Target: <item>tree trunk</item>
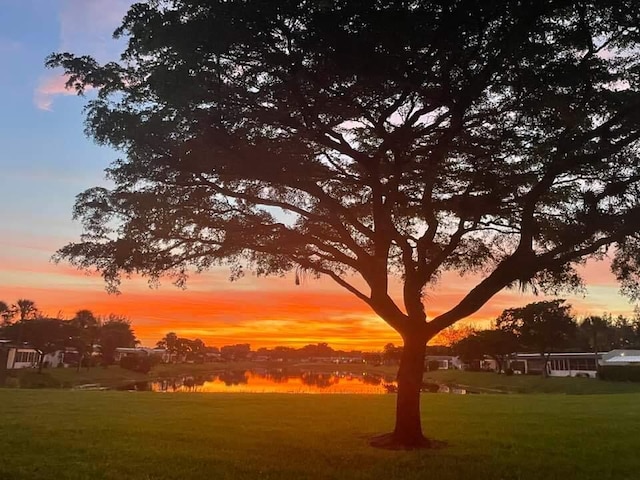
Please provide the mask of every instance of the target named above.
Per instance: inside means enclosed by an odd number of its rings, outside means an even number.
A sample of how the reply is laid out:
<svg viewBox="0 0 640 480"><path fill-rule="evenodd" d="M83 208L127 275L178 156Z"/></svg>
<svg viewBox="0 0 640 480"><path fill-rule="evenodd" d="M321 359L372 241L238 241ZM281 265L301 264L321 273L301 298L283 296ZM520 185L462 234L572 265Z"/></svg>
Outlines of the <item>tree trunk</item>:
<svg viewBox="0 0 640 480"><path fill-rule="evenodd" d="M597 334L594 334L593 341L594 356L595 364L596 378L600 378L600 370L598 360L598 349Z"/></svg>
<svg viewBox="0 0 640 480"><path fill-rule="evenodd" d="M420 409L420 392L423 380L426 342L411 340L405 342L397 376L398 390L396 408L396 423L393 435L397 443L406 447L420 446L426 442L422 432Z"/></svg>
<svg viewBox="0 0 640 480"><path fill-rule="evenodd" d="M550 353L546 353L548 354L543 354L543 363L542 374L543 378L548 378L549 376L549 372L548 374L547 368L549 361Z"/></svg>
<svg viewBox="0 0 640 480"><path fill-rule="evenodd" d="M390 434L374 438L371 445L385 448L400 449L408 449L432 446L430 442L424 436L422 431L420 409L420 392L422 385L426 345L426 340L418 339L409 339L405 341L397 377L398 387L396 405L396 422L394 431Z"/></svg>

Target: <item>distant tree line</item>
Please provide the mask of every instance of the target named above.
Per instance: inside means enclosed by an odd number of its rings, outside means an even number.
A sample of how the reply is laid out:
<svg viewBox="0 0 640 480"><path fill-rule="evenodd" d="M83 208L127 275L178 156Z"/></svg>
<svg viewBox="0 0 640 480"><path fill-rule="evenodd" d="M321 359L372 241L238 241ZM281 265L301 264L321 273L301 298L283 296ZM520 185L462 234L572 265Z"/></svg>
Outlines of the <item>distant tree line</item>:
<svg viewBox="0 0 640 480"><path fill-rule="evenodd" d="M640 348L640 312L632 318L607 314L599 316L592 315L579 319L572 312L572 307L563 300L554 300L531 303L523 307L505 309L494 321L493 327L489 329L479 329L466 325L449 327L437 338L438 344L426 346L426 355L458 355L465 362L478 368L485 356L495 360L498 371L503 371L507 357L515 352L526 353L539 353L546 358L550 352L571 351L591 352L606 351L618 348ZM248 343L221 346L220 348L208 346L200 339L193 340L180 337L171 331L157 343L157 347L166 348L168 352L183 360L201 361L206 353L215 353L224 361L242 361L248 359L261 359L269 361L291 362L309 359L342 358L345 362L352 358L375 364L399 364L404 348L388 342L380 351L369 352L335 349L324 342L306 345L299 348L286 346L262 347L252 351Z"/></svg>
<svg viewBox="0 0 640 480"><path fill-rule="evenodd" d="M363 353L357 350L346 351L344 350L336 350L324 342L314 344L309 344L299 348L284 346L278 346L271 348L260 348L255 352L255 356L277 361L294 361L312 358L320 359L337 358L349 358L362 357Z"/></svg>
<svg viewBox="0 0 640 480"><path fill-rule="evenodd" d="M26 299L19 299L12 306L0 300L0 316L2 320L0 327L0 339L8 340L17 345L27 345L42 352L38 364L40 369L44 366L43 359L44 355L61 350L71 349L76 352L75 365L79 368L83 366L89 367L97 364L108 365L115 363L115 352L118 347L134 347L138 342L129 320L125 317L114 314L103 316L97 316L91 310L85 309L77 311L73 317L68 319L47 316L38 309L34 301Z"/></svg>
<svg viewBox="0 0 640 480"><path fill-rule="evenodd" d="M507 357L514 352L531 353L538 353L545 359L544 372L551 352L591 352L608 351L614 349L627 349L640 348L640 317L638 313L631 319L620 315L614 318L610 313L599 316L592 315L579 319L572 313L571 306L560 299L556 300L531 303L523 307L506 309L496 319L492 329L476 331L452 345L453 350L464 362L477 365L485 356L495 360L498 371L502 371Z"/></svg>
<svg viewBox="0 0 640 480"><path fill-rule="evenodd" d="M207 353L217 354L220 359L227 361L241 361L253 358L261 358L272 361L292 361L310 358L351 357L364 355L361 351L353 351L335 350L326 343L309 344L299 348L283 346L277 346L272 348L262 347L252 352L250 344L244 343L225 345L219 348L214 346L207 346L201 339L191 339L180 337L174 332L169 332L155 345L159 348L163 348L175 358L188 361L200 361Z"/></svg>
<svg viewBox="0 0 640 480"><path fill-rule="evenodd" d="M161 340L156 343L156 347L165 349L174 358L189 361L199 362L203 361L207 353L219 354L220 350L216 347L207 346L201 339L191 339L180 337L174 332L168 332Z"/></svg>

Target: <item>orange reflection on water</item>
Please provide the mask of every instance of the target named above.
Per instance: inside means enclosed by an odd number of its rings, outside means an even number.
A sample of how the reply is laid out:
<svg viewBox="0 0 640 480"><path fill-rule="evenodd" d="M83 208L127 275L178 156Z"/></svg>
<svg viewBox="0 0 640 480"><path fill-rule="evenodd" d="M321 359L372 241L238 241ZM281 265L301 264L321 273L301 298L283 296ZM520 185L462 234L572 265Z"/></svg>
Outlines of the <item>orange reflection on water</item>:
<svg viewBox="0 0 640 480"><path fill-rule="evenodd" d="M181 379L176 379L153 382L148 386L150 390L158 392L193 392L216 393L277 393L300 394L381 394L388 393L395 383L365 374L361 375L333 373L320 373L304 372L292 375L273 373L265 373L261 374L249 371L242 372L227 372L218 374L205 378L188 377Z"/></svg>

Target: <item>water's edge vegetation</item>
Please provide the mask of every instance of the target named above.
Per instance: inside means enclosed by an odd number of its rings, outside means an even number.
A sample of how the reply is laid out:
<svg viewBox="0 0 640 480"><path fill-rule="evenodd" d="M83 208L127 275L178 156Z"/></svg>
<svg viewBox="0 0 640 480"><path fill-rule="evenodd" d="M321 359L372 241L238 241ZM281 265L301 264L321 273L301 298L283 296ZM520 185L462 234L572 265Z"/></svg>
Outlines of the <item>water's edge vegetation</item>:
<svg viewBox="0 0 640 480"><path fill-rule="evenodd" d="M24 388L76 388L89 385L114 389L137 383L185 379L203 381L212 376L220 375L224 373L233 377L249 372L279 372L280 376L308 373L323 375L350 375L369 376L369 379L379 379L387 383L393 382L396 374L397 366L383 366L344 364L339 365L325 364L259 364L247 362L209 364L176 364L158 365L148 374L131 371L115 366L76 370L70 368L46 369L40 374L34 370L19 370L12 372L10 377L6 379L5 386ZM545 378L533 375L503 375L487 372L474 372L455 370L439 370L424 373L425 391L436 385L456 386L477 393L530 393L593 394L640 393L640 383L616 382L579 378Z"/></svg>

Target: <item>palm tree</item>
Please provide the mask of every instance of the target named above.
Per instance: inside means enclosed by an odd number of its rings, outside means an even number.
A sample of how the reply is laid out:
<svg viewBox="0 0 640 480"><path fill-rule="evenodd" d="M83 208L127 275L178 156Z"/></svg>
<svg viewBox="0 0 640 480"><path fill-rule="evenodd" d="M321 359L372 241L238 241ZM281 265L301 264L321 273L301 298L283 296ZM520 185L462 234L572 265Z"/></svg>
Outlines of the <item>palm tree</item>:
<svg viewBox="0 0 640 480"><path fill-rule="evenodd" d="M611 330L611 323L609 319L605 317L595 316L589 316L583 320L580 326L587 335L589 342L594 354L596 371L599 375L598 351L607 340L607 335Z"/></svg>
<svg viewBox="0 0 640 480"><path fill-rule="evenodd" d="M76 330L78 335L77 342L76 341L79 356L77 370L79 371L84 359L88 356L90 357L93 352L93 346L97 338L98 334L99 321L92 311L85 309L77 311L70 323ZM87 367L89 367L89 362L87 362Z"/></svg>
<svg viewBox="0 0 640 480"><path fill-rule="evenodd" d="M29 318L34 318L38 311L34 301L26 299L19 299L14 307L20 315L20 319L21 321L25 320Z"/></svg>
<svg viewBox="0 0 640 480"><path fill-rule="evenodd" d="M178 354L179 346L179 339L176 333L172 332L169 332L156 344L158 348L165 348L169 354L170 359L174 359L174 355Z"/></svg>

